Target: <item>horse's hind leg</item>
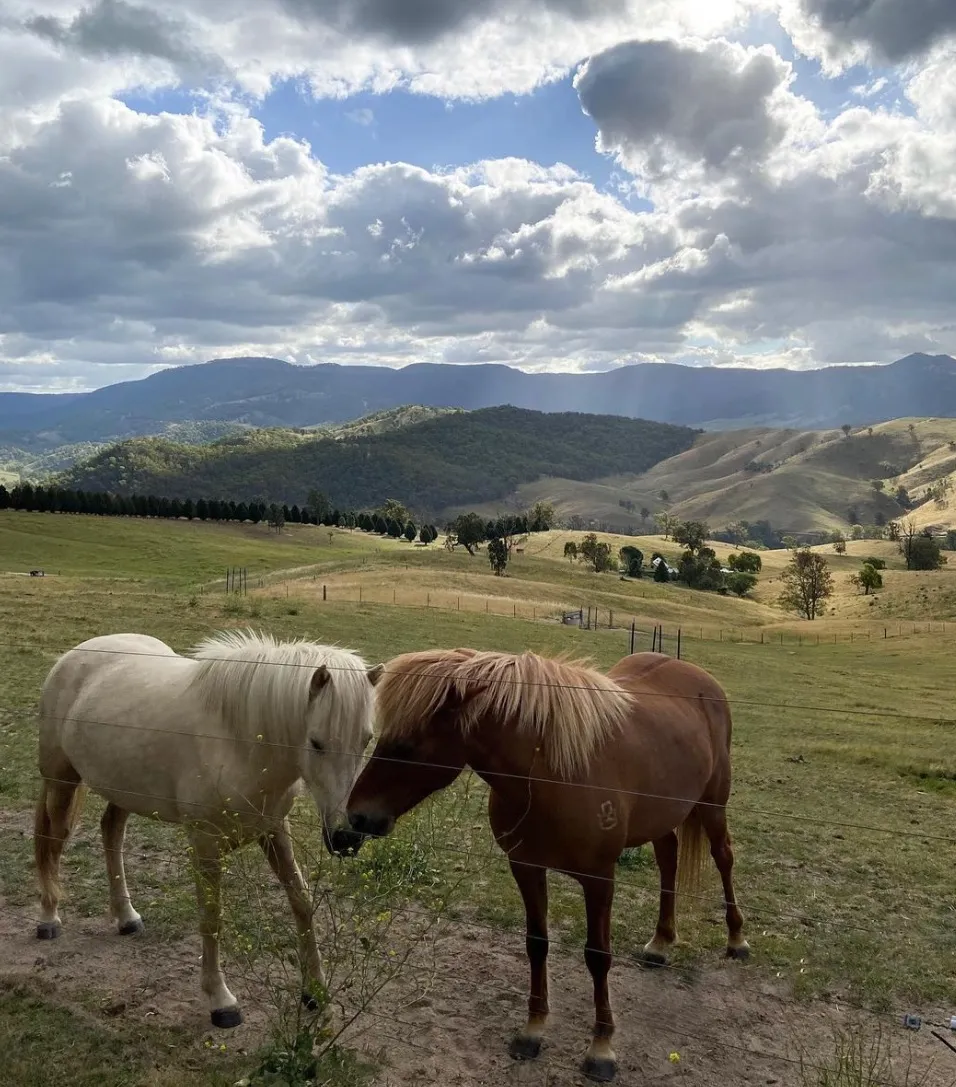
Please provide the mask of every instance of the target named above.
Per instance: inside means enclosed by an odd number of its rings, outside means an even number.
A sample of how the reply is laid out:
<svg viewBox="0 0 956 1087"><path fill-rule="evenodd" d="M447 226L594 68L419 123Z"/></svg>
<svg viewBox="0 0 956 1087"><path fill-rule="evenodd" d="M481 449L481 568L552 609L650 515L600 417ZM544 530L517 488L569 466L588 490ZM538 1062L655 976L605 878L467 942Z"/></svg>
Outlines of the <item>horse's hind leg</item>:
<svg viewBox="0 0 956 1087"><path fill-rule="evenodd" d="M132 908L127 885L123 855L125 831L129 813L110 802L100 820L109 886L110 909L117 922L119 935L131 935L141 932L144 928L141 916Z"/></svg>
<svg viewBox="0 0 956 1087"><path fill-rule="evenodd" d="M742 935L743 917L737 905L732 872L734 863L734 854L730 834L727 826L726 811L723 806L703 804L698 809L701 820L710 842L712 856L721 878L725 903L728 934L727 957L737 959L749 958L749 945Z"/></svg>
<svg viewBox="0 0 956 1087"><path fill-rule="evenodd" d="M79 776L65 758L57 762L54 775L45 775L35 812L34 831L34 848L37 876L40 888L41 919L37 926L36 935L38 939L53 939L61 934L61 921L58 910L61 891L59 880L59 866L64 846L77 821L82 798L82 789Z"/></svg>
<svg viewBox="0 0 956 1087"><path fill-rule="evenodd" d="M642 965L653 967L667 965L670 950L676 940L676 900L675 895L678 864L678 836L674 831L654 840L653 846L660 875L660 892L659 915L655 933L638 957Z"/></svg>

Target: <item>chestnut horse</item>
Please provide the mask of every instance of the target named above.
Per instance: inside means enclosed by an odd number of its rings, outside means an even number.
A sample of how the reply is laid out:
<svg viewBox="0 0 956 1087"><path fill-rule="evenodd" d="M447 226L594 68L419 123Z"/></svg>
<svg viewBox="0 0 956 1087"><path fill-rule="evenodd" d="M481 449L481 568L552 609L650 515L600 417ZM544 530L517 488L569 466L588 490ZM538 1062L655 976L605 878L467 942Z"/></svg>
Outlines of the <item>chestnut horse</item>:
<svg viewBox="0 0 956 1087"><path fill-rule="evenodd" d="M630 654L605 675L582 663L523 654L454 649L406 653L389 662L377 692L380 733L373 753L353 788L346 806L355 849L368 837L388 835L398 818L470 767L490 786L489 815L495 838L506 854L525 905L531 979L528 1022L511 1042L510 1055L523 1060L538 1056L548 1014L547 869L564 872L583 886L587 921L585 960L593 980L596 1019L583 1070L591 1078L607 1083L617 1072L611 1043L614 1025L609 999L610 925L616 862L623 849L651 842L661 875L658 927L643 951L645 963L663 965L676 938L675 893L695 886L707 839L723 885L728 933L727 956L743 960L749 953L732 881L733 853L724 810L731 789L731 718L725 694L713 677L693 664L654 653Z"/></svg>

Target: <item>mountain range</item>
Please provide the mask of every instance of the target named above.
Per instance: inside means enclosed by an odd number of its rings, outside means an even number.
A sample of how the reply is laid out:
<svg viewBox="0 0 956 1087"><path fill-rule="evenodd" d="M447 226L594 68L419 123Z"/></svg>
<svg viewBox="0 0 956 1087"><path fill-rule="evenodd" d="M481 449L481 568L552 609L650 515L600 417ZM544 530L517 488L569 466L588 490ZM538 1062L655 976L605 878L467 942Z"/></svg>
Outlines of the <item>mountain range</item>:
<svg viewBox="0 0 956 1087"><path fill-rule="evenodd" d="M821 429L875 423L901 417L956 417L956 359L916 353L884 366L837 366L807 370L694 367L672 364L635 364L604 372L569 374L527 373L502 365L413 364L400 369L330 364L299 366L271 358L232 358L165 370L144 379L111 385L86 393L54 394L0 393L0 444L35 450L79 442L100 442L164 432L173 423L239 424L260 427L310 427L355 419L370 413L409 404L475 409L505 405L547 412L578 412L639 418L711 430L762 426Z"/></svg>

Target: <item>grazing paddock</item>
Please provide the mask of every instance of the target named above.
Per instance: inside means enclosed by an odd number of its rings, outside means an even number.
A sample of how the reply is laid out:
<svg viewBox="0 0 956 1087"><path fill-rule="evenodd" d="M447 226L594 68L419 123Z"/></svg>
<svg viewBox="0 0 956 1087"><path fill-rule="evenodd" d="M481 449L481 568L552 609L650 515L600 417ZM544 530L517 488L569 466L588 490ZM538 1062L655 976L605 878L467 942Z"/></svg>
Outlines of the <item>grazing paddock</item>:
<svg viewBox="0 0 956 1087"><path fill-rule="evenodd" d="M950 636L910 634L907 638L804 647L690 641L685 655L711 672L727 692L733 717L733 789L728 810L735 844L737 892L753 954L747 965L723 961L726 932L717 873L707 868L698 896L679 905L680 941L670 967L650 973L636 963L657 919L658 873L646 849L625 855L618 867L612 929L615 963L610 976L621 1081L818 1085L826 1082L812 1066L833 1062L845 1037L888 1046L898 1084L909 1048L917 1070L933 1062L926 1084L949 1084L956 1076L956 1058L928 1030L956 1013L953 871L956 867L956 751ZM95 634L147 632L181 652L219 628L253 625L280 637L341 643L374 663L408 650L455 646L587 656L606 671L627 651L623 631L586 631L505 614L316 598L310 574L238 599L212 584L230 562L252 566L255 550L272 572L310 564L295 536L276 543L267 535L188 526L189 558L178 576L172 562L152 578L130 535L116 543L112 521L50 517L27 565L56 570L51 551L74 556L58 578L0 577L0 1028L5 1085L33 1084L68 1061L76 1084L226 1087L262 1064L262 1046L296 1034L298 988L285 957L296 941L288 906L259 850L234 854L224 875L224 961L247 1020L234 1031L213 1031L196 979L200 951L194 890L181 829L139 818L129 821L126 856L130 893L147 926L143 935L122 940L110 923L99 824L103 804L91 796L64 858L63 937L42 945L33 936L38 915L32 859L32 809L38 786L35 709L42 679L60 652ZM299 862L317 898L316 921L339 1026L360 1013L323 1061L330 1085L578 1084L591 1002L583 956L584 916L579 889L565 877L550 877L552 1013L547 1045L537 1063L516 1065L504 1054L511 1034L524 1020L527 991L523 908L508 866L488 831L485 785L469 773L400 822L392 837L339 862L325 854L315 808L303 796L292 811ZM395 560L363 540L354 544L354 567L391 564L399 587L409 551L394 547ZM436 565L431 589L416 567L416 587L447 592L445 554L421 548L417 562ZM528 567L553 600L567 599L566 564L555 560L553 585L538 566ZM162 552L178 525L131 523ZM901 1029L904 1012L924 1017L919 1033ZM470 579L469 561L457 555L447 557ZM706 600L718 621L724 600Z"/></svg>

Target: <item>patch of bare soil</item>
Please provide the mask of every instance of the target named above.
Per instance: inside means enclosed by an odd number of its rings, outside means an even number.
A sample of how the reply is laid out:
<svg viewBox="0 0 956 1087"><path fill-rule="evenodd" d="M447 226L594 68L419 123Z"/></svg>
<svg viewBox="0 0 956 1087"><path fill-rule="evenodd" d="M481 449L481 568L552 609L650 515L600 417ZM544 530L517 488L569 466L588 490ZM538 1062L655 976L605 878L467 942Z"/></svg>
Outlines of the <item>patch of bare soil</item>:
<svg viewBox="0 0 956 1087"><path fill-rule="evenodd" d="M578 1068L588 1044L593 1011L590 980L581 958L551 953L552 1018L544 1050L536 1062L516 1063L506 1053L512 1031L523 1023L528 979L522 937L515 933L493 934L478 925L448 924L427 949L418 966L382 993L370 1011L346 1033L344 1040L382 1063L375 1087L535 1085L561 1087L586 1083ZM814 1063L832 1056L831 1030L859 1022L852 1013L830 1004L797 1005L766 981L756 967L725 963L696 972L669 970L649 972L622 958L611 973L620 1084L774 1085L803 1087L796 1058L801 1051ZM231 1032L212 1032L199 985L199 935L170 944L147 932L137 937L119 938L108 919L65 918L63 936L47 944L35 940L32 911L12 908L0 901L0 975L13 980L35 979L58 999L117 1021L134 1020L185 1030L200 1045L208 1036L251 1054L266 1037L268 1016L226 968L245 1012L245 1024ZM884 1020L881 1027L904 1057L909 1054L916 1070L933 1067L921 1084L950 1087L956 1077L956 1058L924 1029L915 1034ZM876 1022L862 1024L876 1033Z"/></svg>

